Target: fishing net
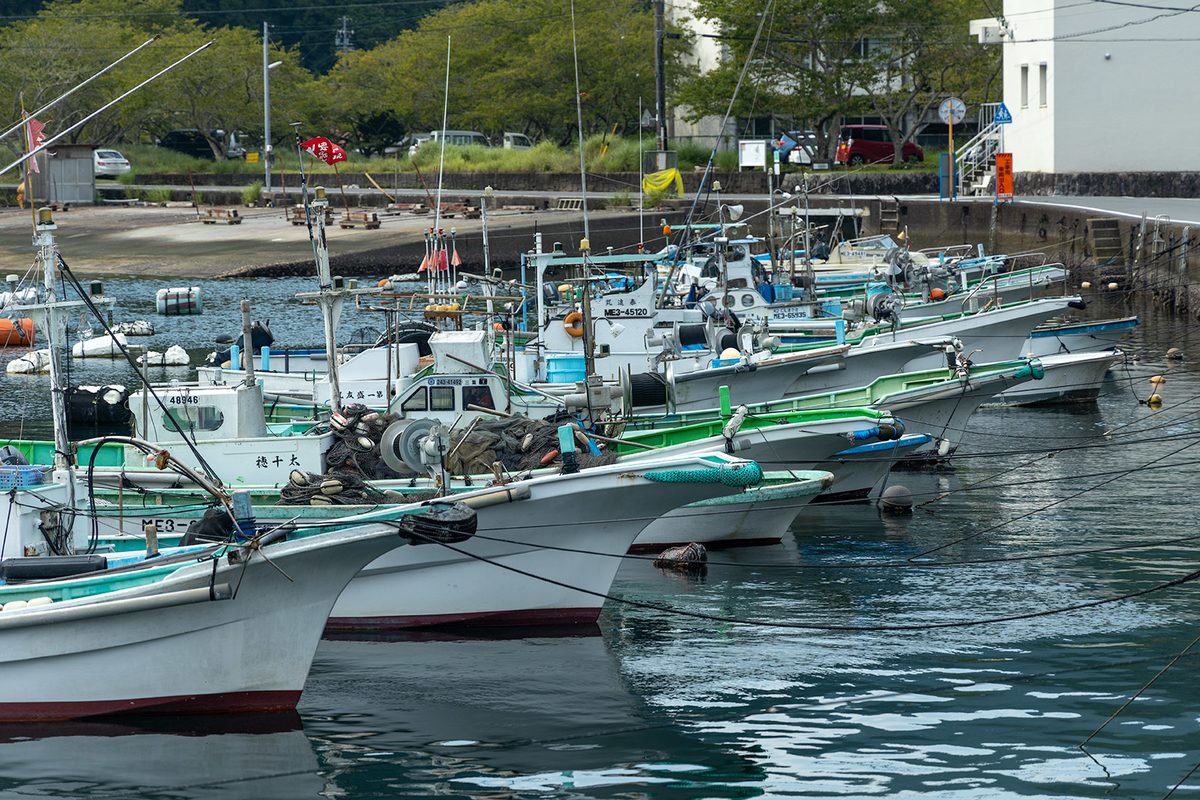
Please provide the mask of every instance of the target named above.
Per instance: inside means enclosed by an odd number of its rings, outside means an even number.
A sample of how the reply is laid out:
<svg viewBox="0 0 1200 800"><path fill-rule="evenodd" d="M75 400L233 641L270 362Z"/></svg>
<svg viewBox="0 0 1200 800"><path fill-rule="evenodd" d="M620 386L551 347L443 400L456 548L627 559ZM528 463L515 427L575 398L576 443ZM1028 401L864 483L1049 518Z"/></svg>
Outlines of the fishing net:
<svg viewBox="0 0 1200 800"><path fill-rule="evenodd" d="M327 472L322 475L294 469L288 484L281 489L279 505L332 505L418 502L436 496L434 491L416 489L416 482L425 472L395 470L383 461L379 447L384 431L400 417L374 412L361 404L351 404L333 416L328 424L334 435L334 442L326 453ZM541 420L520 416L501 418L481 417L471 424L450 434L451 446L444 460L446 473L451 476L493 476L496 462L509 472L523 472L541 467L562 466L558 437L558 426L572 423L569 417L556 416ZM599 454L592 453L577 424L572 425L576 430L576 463L580 469L614 463L618 457L598 444ZM375 479L410 480L412 489L382 491L368 482Z"/></svg>

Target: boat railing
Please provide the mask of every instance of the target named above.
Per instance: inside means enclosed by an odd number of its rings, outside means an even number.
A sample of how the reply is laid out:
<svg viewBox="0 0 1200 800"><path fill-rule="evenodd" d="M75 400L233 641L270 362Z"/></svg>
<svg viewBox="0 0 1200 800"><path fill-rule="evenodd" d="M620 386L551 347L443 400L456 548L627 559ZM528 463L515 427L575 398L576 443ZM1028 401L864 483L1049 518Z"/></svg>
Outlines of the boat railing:
<svg viewBox="0 0 1200 800"><path fill-rule="evenodd" d="M994 306L999 307L1001 303L999 292L1003 282L1004 288L1011 288L1021 281L1019 275L1021 271L992 274L983 279L965 295L960 306L960 313L974 313ZM1056 270L1066 271L1065 265L1061 262L1044 264L1024 270L1029 292L1028 299L1032 301L1035 288L1048 282L1040 280L1042 276ZM982 309L979 308L979 297L990 291L992 295ZM967 306L969 302L972 306L968 312Z"/></svg>

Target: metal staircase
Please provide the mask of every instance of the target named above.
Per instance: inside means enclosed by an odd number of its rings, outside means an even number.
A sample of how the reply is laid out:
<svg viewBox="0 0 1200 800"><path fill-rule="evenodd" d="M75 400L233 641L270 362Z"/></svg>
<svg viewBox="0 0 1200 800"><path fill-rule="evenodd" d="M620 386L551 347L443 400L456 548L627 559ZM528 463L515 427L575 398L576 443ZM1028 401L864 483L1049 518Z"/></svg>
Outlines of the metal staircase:
<svg viewBox="0 0 1200 800"><path fill-rule="evenodd" d="M978 133L965 144L958 148L955 154L955 170L958 180L958 195L986 195L994 192L995 188L993 184L995 159L1000 147L1002 126L993 122L999 103L981 104L978 113Z"/></svg>

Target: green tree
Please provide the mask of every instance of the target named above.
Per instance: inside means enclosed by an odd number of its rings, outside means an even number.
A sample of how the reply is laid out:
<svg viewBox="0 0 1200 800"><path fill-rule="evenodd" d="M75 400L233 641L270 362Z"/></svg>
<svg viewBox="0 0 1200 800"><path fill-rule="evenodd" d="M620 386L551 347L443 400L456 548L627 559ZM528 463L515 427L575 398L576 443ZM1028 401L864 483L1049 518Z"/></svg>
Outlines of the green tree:
<svg viewBox="0 0 1200 800"><path fill-rule="evenodd" d="M776 0L766 21L738 0L697 0L695 15L718 24L726 56L717 69L684 81L674 99L687 107L690 120L724 114L761 22L763 31L732 113L741 118L771 116L779 129L793 127L814 131L818 155L830 156L843 118L855 108L856 90L871 72L862 55L862 31L875 19L877 0Z"/></svg>
<svg viewBox="0 0 1200 800"><path fill-rule="evenodd" d="M575 69L569 6L561 0L527 0L520 5L502 0L486 0L448 8L425 17L419 26L366 53L343 56L326 81L342 95L330 102L330 109L342 109L341 124L348 133L361 127L359 121L392 115L411 132L442 128L447 47L450 55L449 128L477 129L495 135L509 129L562 142L570 141L576 134ZM611 129L613 123L632 131L637 125L637 97L653 96L653 19L643 7L633 3L607 3L600 0L577 0L575 5L581 97L583 101L585 134Z"/></svg>
<svg viewBox="0 0 1200 800"><path fill-rule="evenodd" d="M903 145L919 132L935 107L950 95L956 95L968 102L978 102L987 95L986 81L981 83L980 78L997 69L998 53L974 41L967 33L968 20L986 15L980 0L884 0L878 6L878 19L870 30L873 46L867 51L866 60L872 69L872 76L860 87L870 102L870 108L888 127L894 147L894 163L900 163Z"/></svg>

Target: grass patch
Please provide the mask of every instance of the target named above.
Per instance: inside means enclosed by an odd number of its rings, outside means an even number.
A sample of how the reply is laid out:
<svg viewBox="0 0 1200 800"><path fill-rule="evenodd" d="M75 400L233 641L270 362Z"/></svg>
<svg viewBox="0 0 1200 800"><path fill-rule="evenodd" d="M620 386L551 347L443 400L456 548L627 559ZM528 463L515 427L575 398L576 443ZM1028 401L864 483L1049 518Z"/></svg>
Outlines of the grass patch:
<svg viewBox="0 0 1200 800"><path fill-rule="evenodd" d="M580 168L579 150L576 144L564 147L551 142L543 142L530 149L518 150L477 146L446 146L444 164L445 172L538 172L577 173ZM118 178L125 185L143 182L142 177L152 174L215 174L263 175L265 165L241 160L218 161L196 158L152 145L119 144L120 151L131 161L132 171ZM656 150L653 137L617 136L608 139L600 133L584 140L584 168L590 172L637 172L644 153ZM338 164L338 172L388 174L397 169L404 174L419 169L427 180L436 173L442 160L441 148L435 144L425 144L412 159L407 155L368 158L358 153L348 153L348 161ZM679 170L686 172L708 163L710 150L689 141L670 142L667 148L676 152ZM293 151L278 149L272 174L286 173L288 184L299 181L298 157ZM716 152L715 167L721 170L737 170L737 153L733 149ZM306 155L304 159L304 172L317 175L333 174L334 168Z"/></svg>
<svg viewBox="0 0 1200 800"><path fill-rule="evenodd" d="M256 181L242 189L242 198L243 204L250 206L255 204L258 200L264 187L264 181Z"/></svg>

